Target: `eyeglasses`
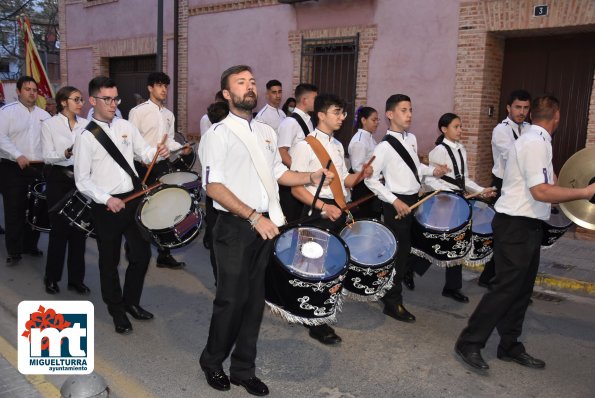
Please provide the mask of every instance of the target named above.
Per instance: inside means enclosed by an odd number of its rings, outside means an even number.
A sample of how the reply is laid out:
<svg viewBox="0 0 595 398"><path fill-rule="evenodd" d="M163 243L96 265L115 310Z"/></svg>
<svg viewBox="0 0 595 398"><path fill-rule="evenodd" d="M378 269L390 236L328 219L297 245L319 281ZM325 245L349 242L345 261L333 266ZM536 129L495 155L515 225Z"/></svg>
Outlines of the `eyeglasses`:
<svg viewBox="0 0 595 398"><path fill-rule="evenodd" d="M328 111L325 113L330 113L338 117L346 118L348 114L346 111L336 110L332 111Z"/></svg>
<svg viewBox="0 0 595 398"><path fill-rule="evenodd" d="M70 97L67 99L71 100L77 104L84 104L85 102L85 101L82 97L78 97L70 98Z"/></svg>
<svg viewBox="0 0 595 398"><path fill-rule="evenodd" d="M109 96L101 97L93 96L93 98L100 99L105 103L105 105L109 106L113 103L116 103L114 104L119 105L121 102L121 98L119 97L107 97Z"/></svg>

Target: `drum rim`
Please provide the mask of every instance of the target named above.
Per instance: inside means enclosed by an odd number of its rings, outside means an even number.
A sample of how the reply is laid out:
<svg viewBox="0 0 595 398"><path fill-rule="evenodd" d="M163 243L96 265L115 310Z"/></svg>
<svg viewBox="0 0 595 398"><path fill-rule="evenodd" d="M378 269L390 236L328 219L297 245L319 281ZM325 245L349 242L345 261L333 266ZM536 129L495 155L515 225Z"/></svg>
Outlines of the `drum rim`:
<svg viewBox="0 0 595 398"><path fill-rule="evenodd" d="M470 202L465 197L460 194L456 192L450 191L442 191L437 194L433 197L443 194L454 196L464 200L467 205L469 211L469 215L466 222L452 229L447 230L430 228L419 222L419 221L415 215L419 212L423 205L423 204L416 209L413 215L413 219L414 223L430 232L437 233L452 233L461 230L472 222L472 208Z"/></svg>
<svg viewBox="0 0 595 398"><path fill-rule="evenodd" d="M303 279L309 282L329 282L339 278L346 273L350 262L350 252L348 246L342 238L328 229L305 224L299 224L286 228L280 227L280 233L273 239L272 244L273 249L272 254L275 263L281 266L284 271L290 275ZM337 238L346 251L346 261L340 271L333 275L323 278L308 277L291 270L282 263L277 256L276 243L281 236L287 232L297 228L309 228L321 230Z"/></svg>
<svg viewBox="0 0 595 398"><path fill-rule="evenodd" d="M351 251L349 252L350 258L349 256L350 263L360 268L365 269L369 268L371 269L375 269L379 268L384 267L395 261L396 256L398 251L398 240L394 233L388 226L376 219L370 218L363 218L355 221L355 223L360 222L370 222L382 225L384 227L390 232L395 240L395 251L393 256L388 260L384 262L374 266L363 264L353 260L351 256ZM350 227L346 226L339 232L339 235L346 229Z"/></svg>

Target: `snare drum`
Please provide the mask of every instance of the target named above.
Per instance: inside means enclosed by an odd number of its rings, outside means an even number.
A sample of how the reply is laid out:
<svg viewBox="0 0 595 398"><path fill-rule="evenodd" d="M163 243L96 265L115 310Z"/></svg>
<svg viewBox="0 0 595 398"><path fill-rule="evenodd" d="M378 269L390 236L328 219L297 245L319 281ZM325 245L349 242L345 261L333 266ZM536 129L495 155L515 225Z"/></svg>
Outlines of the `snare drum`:
<svg viewBox="0 0 595 398"><path fill-rule="evenodd" d="M66 203L59 213L68 219L70 225L77 228L89 237L96 238L91 212L91 206L92 200L87 198L81 193L79 191L75 191L73 195Z"/></svg>
<svg viewBox="0 0 595 398"><path fill-rule="evenodd" d="M190 154L186 155L181 154L171 162L172 164L172 169L178 171L190 171L192 168L196 160L196 154L194 150Z"/></svg>
<svg viewBox="0 0 595 398"><path fill-rule="evenodd" d="M340 236L345 242L349 248L350 256L350 263L345 277L343 294L359 301L376 301L383 296L392 286L392 278L394 271L394 260L397 250L397 242L393 232L381 223L373 220L359 220L347 226L340 232Z"/></svg>
<svg viewBox="0 0 595 398"><path fill-rule="evenodd" d="M273 244L274 248L271 262L266 270L265 295L266 301L272 312L292 323L299 323L309 325L319 325L336 321L336 313L340 308L342 301L341 289L349 261L349 249L341 238L325 230L315 227L303 227L299 226L285 231L276 238Z"/></svg>
<svg viewBox="0 0 595 398"><path fill-rule="evenodd" d="M181 247L187 245L197 236L201 229L203 216L198 206L198 201L187 191L183 188L175 186L162 185L150 193L137 208L136 219L145 236L149 237L157 246L171 248Z"/></svg>
<svg viewBox="0 0 595 398"><path fill-rule="evenodd" d="M496 212L491 205L483 201L474 199L470 199L472 210L472 246L465 263L469 265L484 265L493 257L493 233L491 224Z"/></svg>
<svg viewBox="0 0 595 398"><path fill-rule="evenodd" d="M465 198L453 192L441 192L433 196L418 207L414 215L412 230L412 253L429 261L436 265L449 267L462 264L471 247L471 206Z"/></svg>
<svg viewBox="0 0 595 398"><path fill-rule="evenodd" d="M46 182L38 182L31 186L27 195L28 201L28 206L26 210L26 220L32 229L43 232L50 232L51 228L48 211L47 200L45 192L46 188Z"/></svg>
<svg viewBox="0 0 595 398"><path fill-rule="evenodd" d="M564 213L560 208L559 205L552 205L550 219L542 222L543 236L541 246L544 248L551 248L557 240L574 224Z"/></svg>
<svg viewBox="0 0 595 398"><path fill-rule="evenodd" d="M183 188L193 194L196 200L200 202L200 178L197 173L189 171L178 171L169 173L162 175L158 180L164 184L171 185L175 185Z"/></svg>

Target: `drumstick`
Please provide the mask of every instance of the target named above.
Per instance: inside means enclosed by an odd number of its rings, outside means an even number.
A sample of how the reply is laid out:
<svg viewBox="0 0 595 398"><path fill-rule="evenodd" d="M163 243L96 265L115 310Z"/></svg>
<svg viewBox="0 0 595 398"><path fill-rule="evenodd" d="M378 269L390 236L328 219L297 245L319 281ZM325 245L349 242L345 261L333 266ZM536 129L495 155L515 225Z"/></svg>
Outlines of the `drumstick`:
<svg viewBox="0 0 595 398"><path fill-rule="evenodd" d="M158 157L158 151L156 147L156 151L151 163L148 168L146 173L143 179L142 183L143 187L145 185L147 180ZM163 145L165 144L167 138L167 134L164 134L163 138L160 144Z"/></svg>
<svg viewBox="0 0 595 398"><path fill-rule="evenodd" d="M190 143L192 144L186 144L179 148L179 149L172 151L170 151L170 155L176 154L177 153L187 148L191 147L195 145L195 143Z"/></svg>
<svg viewBox="0 0 595 398"><path fill-rule="evenodd" d="M476 197L479 196L485 192L481 191L478 191L480 192L476 192L472 194L470 194L465 196L465 199L471 199ZM491 191L497 190L495 188L495 187L491 187Z"/></svg>
<svg viewBox="0 0 595 398"><path fill-rule="evenodd" d="M158 182L141 191L134 193L127 197L123 199L123 202L126 203L137 198L138 197L162 185L162 182Z"/></svg>
<svg viewBox="0 0 595 398"><path fill-rule="evenodd" d="M363 181L363 175L366 168L370 166L375 159L375 154L362 168L362 170L358 173L356 181L354 185L355 185L361 181L362 179Z"/></svg>
<svg viewBox="0 0 595 398"><path fill-rule="evenodd" d="M326 177L326 174L322 173L321 179L314 196L312 204L308 213L308 216L311 216L316 203L319 197L324 181ZM330 158L325 168L328 170L331 164L332 160Z"/></svg>
<svg viewBox="0 0 595 398"><path fill-rule="evenodd" d="M345 206L346 207L341 208L342 211L347 211L354 207L355 207L364 202L376 196L376 195L372 193L364 197L350 203Z"/></svg>
<svg viewBox="0 0 595 398"><path fill-rule="evenodd" d="M411 212L413 210L422 204L433 196L441 192L441 190L437 190L435 191L424 198L420 200L408 208ZM400 218L398 215L393 218L398 219Z"/></svg>

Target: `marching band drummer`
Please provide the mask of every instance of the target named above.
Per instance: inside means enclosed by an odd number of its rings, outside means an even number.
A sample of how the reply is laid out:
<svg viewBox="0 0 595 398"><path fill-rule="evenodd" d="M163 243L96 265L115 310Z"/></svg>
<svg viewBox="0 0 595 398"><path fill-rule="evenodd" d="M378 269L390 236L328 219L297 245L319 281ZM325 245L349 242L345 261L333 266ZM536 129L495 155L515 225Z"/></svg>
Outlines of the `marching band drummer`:
<svg viewBox="0 0 595 398"><path fill-rule="evenodd" d="M156 147L163 140L163 135L167 134L165 145L172 152L180 149L184 146L174 140L175 132L175 118L172 112L164 106L167 96L167 92L170 81L169 76L162 72L153 72L148 75L147 82L147 88L149 92L149 100L138 105L130 110L129 121L136 126L146 142L152 147ZM186 265L172 257L169 248L158 246L158 254L156 266L160 268L180 269ZM163 159L155 164L147 180L147 184L151 184L164 174L170 172L168 159ZM135 161L135 167L139 175L143 179L148 169L141 162ZM181 150L182 155L189 155L193 149L189 146Z"/></svg>
<svg viewBox="0 0 595 398"><path fill-rule="evenodd" d="M434 165L446 164L450 171L439 179L433 176L425 176L424 184L435 190L467 192L471 193L482 192L480 196L484 198L495 196L495 191L491 187L483 188L468 177L468 167L466 150L460 141L462 132L461 120L456 114L446 113L439 118L438 127L441 134L435 142L436 146L429 154L429 164ZM445 284L443 288L442 295L464 303L469 301L468 297L461 293L462 283L462 264L445 267Z"/></svg>
<svg viewBox="0 0 595 398"><path fill-rule="evenodd" d="M375 174L365 180L365 185L383 201L384 221L398 239L398 246L396 258L396 272L393 278L393 286L382 299L385 314L403 322L414 322L416 318L402 305L402 284L404 276L409 270L411 266L411 240L413 217L410 208L419 198L418 194L421 187L420 176L431 175L439 178L448 172L446 165L432 166L427 166L419 162L417 154L417 142L415 136L407 131L411 126L412 118L412 109L410 97L402 94L396 94L389 97L386 102L386 115L390 123L390 127L382 142L377 145L374 151L375 159L372 164ZM380 181L381 173L385 180L384 184Z"/></svg>
<svg viewBox="0 0 595 398"><path fill-rule="evenodd" d="M60 89L56 95L57 114L51 118L43 122L41 130L41 140L43 156L46 165L46 193L48 209L51 209L69 193L76 188L73 175L74 169L73 147L75 139L75 130L86 126L89 121L79 116L84 103L83 95L76 87L67 86ZM55 209L49 213L51 228L49 235L48 252L44 280L45 289L48 294L55 294L60 292L58 283L61 279L67 247L68 247L67 265L68 269L68 289L73 290L82 295L88 295L91 291L83 282L85 274L85 256L86 234L70 224L67 219L59 214L59 209Z"/></svg>
<svg viewBox="0 0 595 398"><path fill-rule="evenodd" d="M129 312L136 319L145 321L154 318L153 314L141 307L140 303L145 277L151 256L150 243L143 238L134 216L141 199L139 198L126 203L122 200L141 188L141 182L133 168L133 160L135 155L149 164L156 153L163 158L167 158L170 152L163 144L151 148L142 137L136 127L126 120L116 117L116 109L121 100L115 83L111 78L104 76L97 76L89 82L89 100L94 109L93 120L83 129L77 131L74 148L74 170L77 189L85 196L92 199L91 212L97 237L99 271L102 297L113 320L116 333L127 334L132 333L132 326L125 312ZM123 235L129 247L128 257L129 261L122 289L118 269L122 240Z"/></svg>
<svg viewBox="0 0 595 398"><path fill-rule="evenodd" d="M323 214L323 218L319 218L309 224L323 228L337 233L345 226L346 214L341 208L346 206L345 199L348 194L348 189L358 182L359 174L349 174L344 159L344 147L333 135L335 131L339 130L347 114L344 110L345 102L336 96L329 94L320 94L314 100L314 111L318 121L316 128L306 139L299 142L292 148L292 157L291 170L303 172L313 172L325 166L320 159L318 151L324 151L332 161L338 173L334 182L330 185L321 189L319 198L314 206L313 215ZM331 345L340 343L342 339L336 334L334 329L326 324L315 326L308 326L310 336L324 344ZM303 204L302 217L306 216L314 199L314 195L317 189L317 185L311 183L304 186L296 186L292 188L292 194ZM372 169L368 166L364 172L363 178L372 176ZM315 139L313 143L309 142L311 136ZM319 142L316 147L312 144Z"/></svg>

